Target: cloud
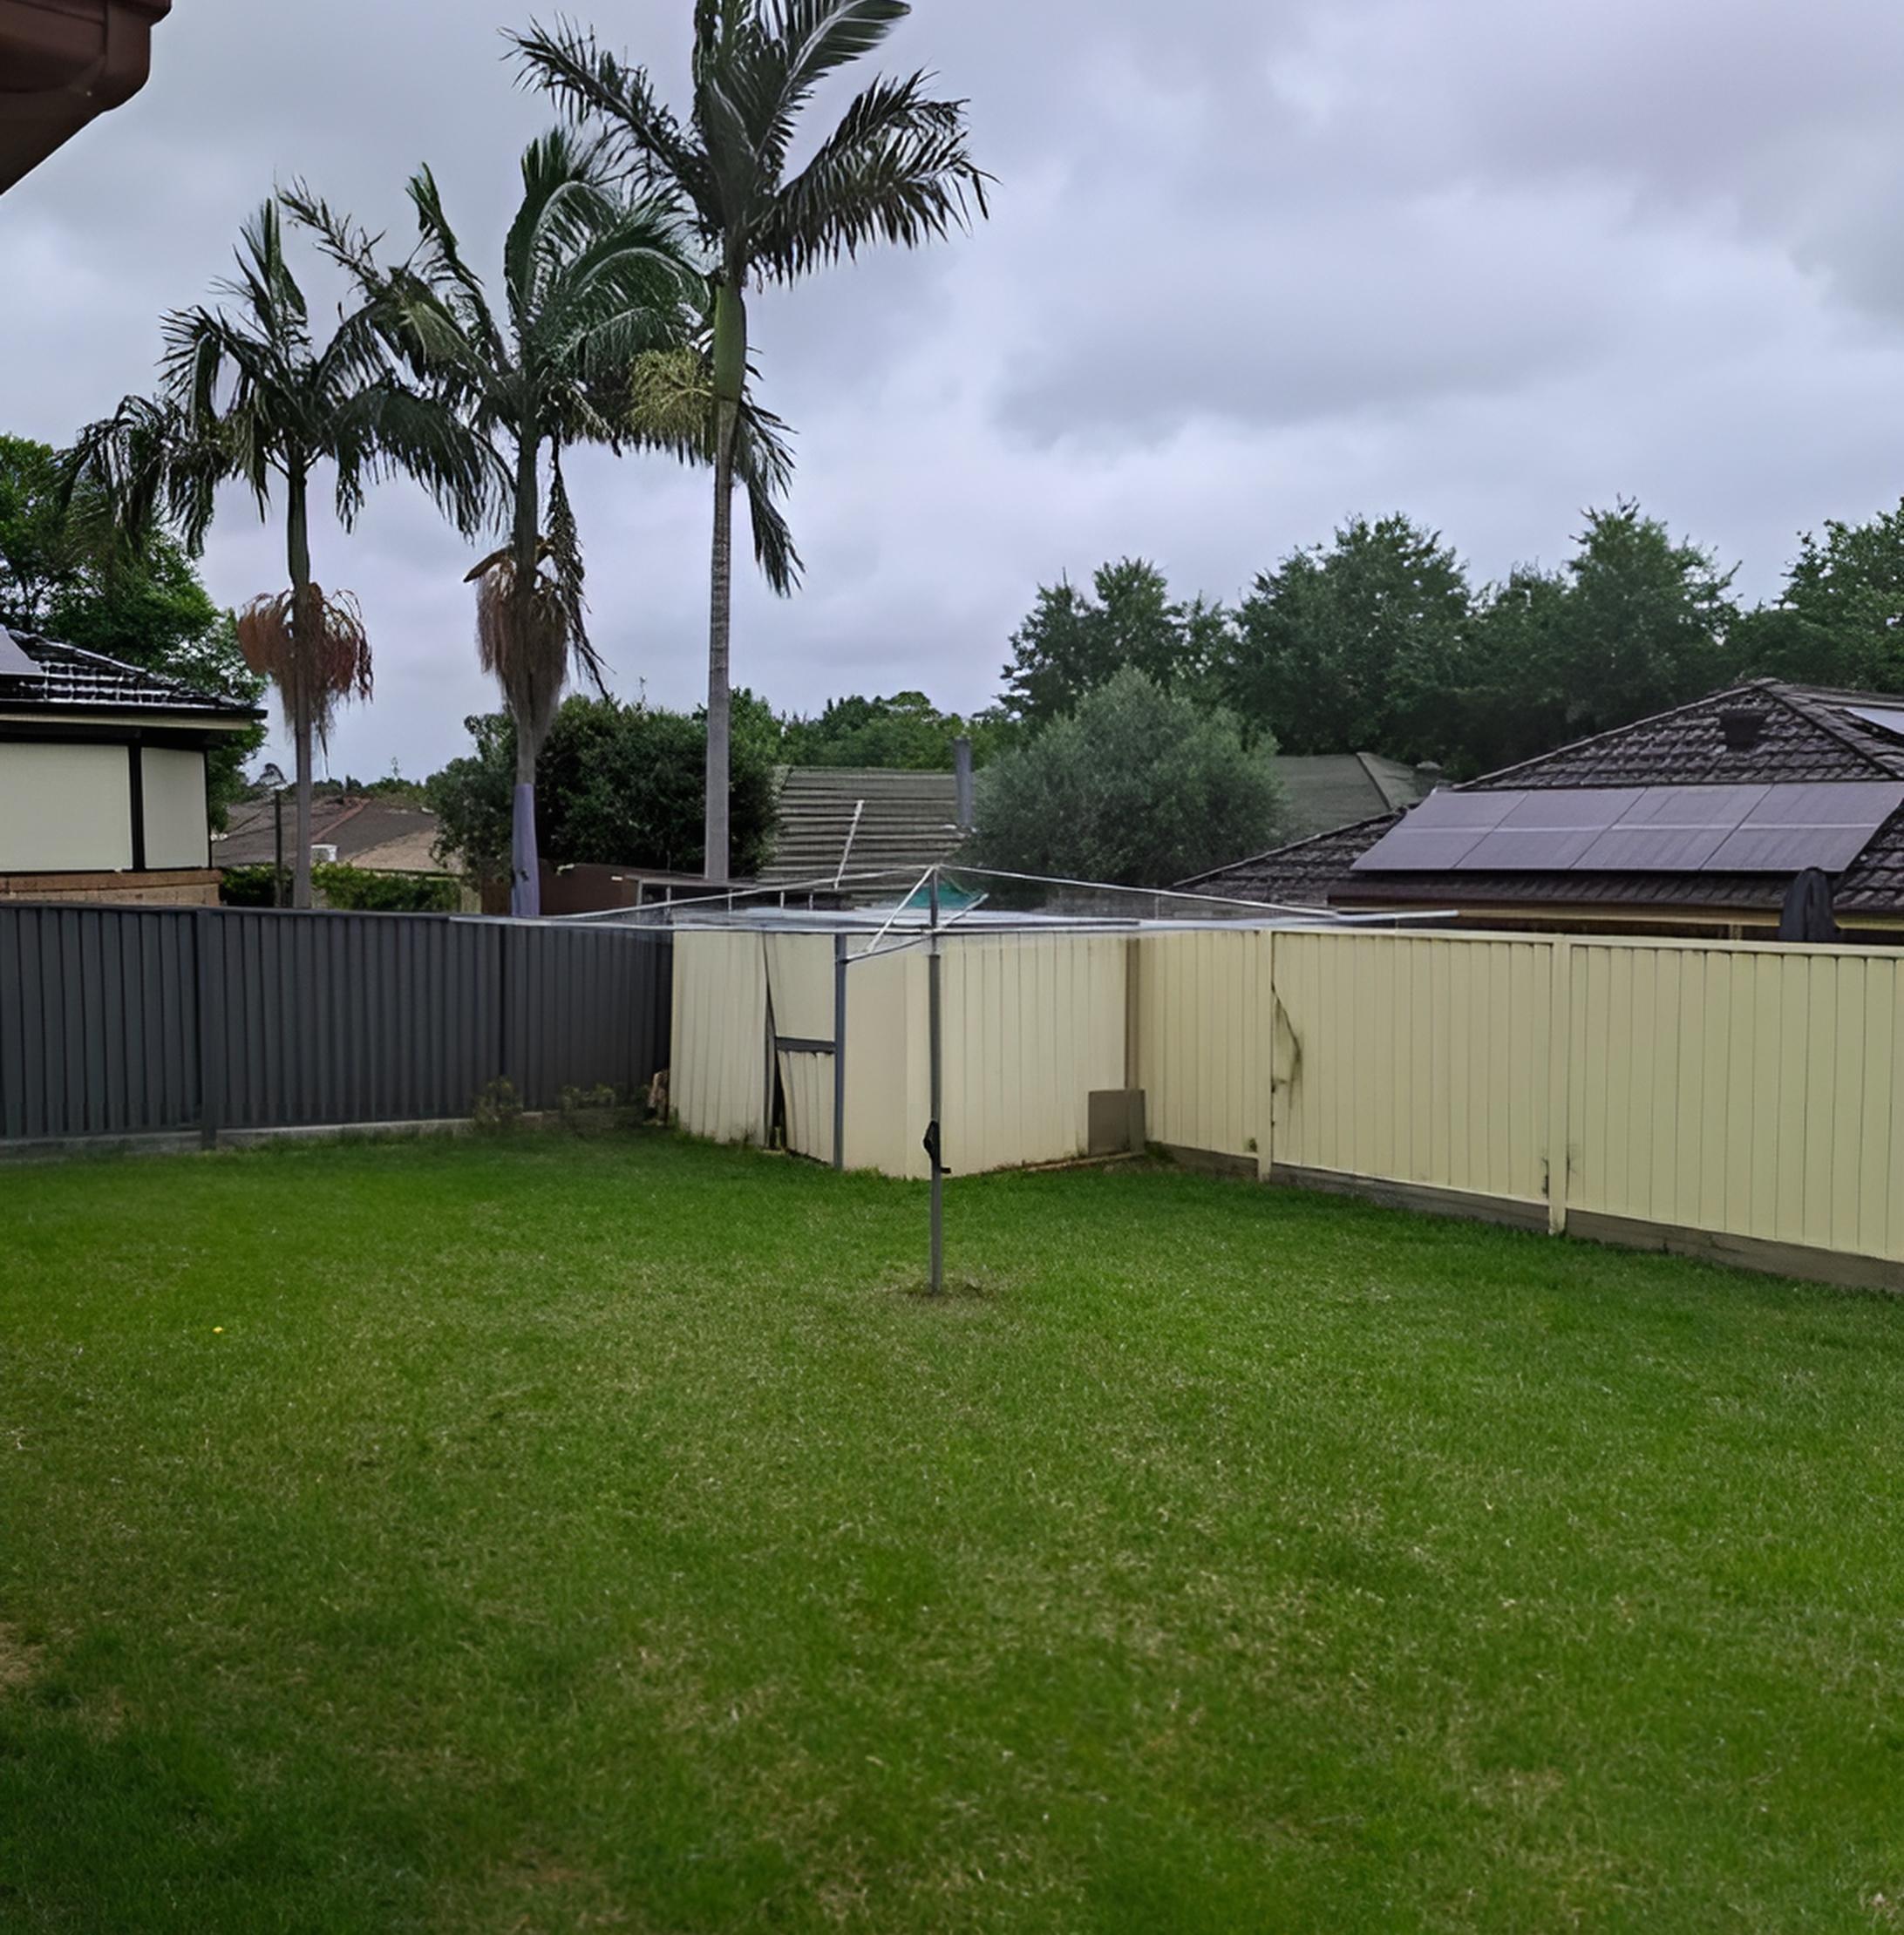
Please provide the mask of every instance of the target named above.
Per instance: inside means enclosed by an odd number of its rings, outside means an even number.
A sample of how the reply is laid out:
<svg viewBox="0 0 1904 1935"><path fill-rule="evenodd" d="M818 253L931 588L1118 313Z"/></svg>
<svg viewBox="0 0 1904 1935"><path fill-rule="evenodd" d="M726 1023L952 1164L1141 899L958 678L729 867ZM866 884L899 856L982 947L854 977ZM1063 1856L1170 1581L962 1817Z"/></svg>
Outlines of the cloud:
<svg viewBox="0 0 1904 1935"><path fill-rule="evenodd" d="M1440 527L1481 578L1564 552L1583 507L1629 492L1771 589L1801 529L1894 503L1904 484L1904 268L1894 244L1904 204L1904 17L1880 0L1611 0L1567 10L1505 0L1189 0L1170 10L1133 0L921 0L885 64L929 67L970 104L978 153L998 176L992 221L971 237L913 256L878 254L753 305L765 396L797 429L800 472L791 512L808 567L806 591L782 602L742 575L735 676L783 705L811 709L838 691L923 687L947 704L984 703L1036 585L1129 551L1156 557L1181 587L1234 596L1258 570L1357 511L1406 510ZM204 297L247 214L274 180L305 176L374 226L403 225L403 178L429 159L475 261L493 259L509 208L516 153L546 111L513 86L500 35L526 15L495 0L335 0L322 9L194 0L160 28L152 85L0 202L0 426L57 440L151 378L162 310ZM319 531L319 574L360 592L377 648L377 700L339 720L337 769L427 771L459 750L463 715L494 703L473 662L465 547L413 490L378 492L354 536ZM588 553L593 624L620 691L688 705L704 681L707 482L663 464L582 454L571 471ZM205 562L214 594L233 602L282 578L280 535L235 497L222 513ZM626 0L597 20L682 92L687 0Z"/></svg>

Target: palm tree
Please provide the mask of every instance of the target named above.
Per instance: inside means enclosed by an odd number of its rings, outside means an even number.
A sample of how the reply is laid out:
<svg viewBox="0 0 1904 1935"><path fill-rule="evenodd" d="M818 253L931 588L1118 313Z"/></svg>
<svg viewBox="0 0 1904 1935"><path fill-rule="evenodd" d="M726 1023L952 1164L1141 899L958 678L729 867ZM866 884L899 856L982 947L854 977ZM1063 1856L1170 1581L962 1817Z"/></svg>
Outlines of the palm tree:
<svg viewBox="0 0 1904 1935"><path fill-rule="evenodd" d="M276 681L296 751L295 906L309 906L312 738L323 737L337 698L369 690L368 647L353 602L326 599L312 578L309 506L313 476L325 461L334 465L336 515L347 530L356 521L369 483L398 472L417 478L458 521L472 526L488 491L489 452L447 411L400 382L369 309L345 315L321 350L311 335L307 302L285 256L279 205L268 200L241 231L237 277L215 286L238 313L201 307L168 315L157 395L126 397L115 414L83 431L71 459L73 479L99 485L121 527L138 539L160 523L176 526L194 555L201 551L220 483L239 481L251 490L262 519L282 485L290 590L280 601L260 601L250 611L248 659Z"/></svg>
<svg viewBox="0 0 1904 1935"><path fill-rule="evenodd" d="M876 80L858 95L804 165L790 171L790 152L813 92L830 75L876 48L910 10L905 0L696 0L690 115L683 124L662 103L646 71L602 51L592 33L564 27L513 36L527 78L548 91L574 116L599 121L640 183L681 197L711 258L711 422L705 438L715 478L711 582L705 867L710 879L727 879L732 493L749 375L745 292L756 282L792 282L814 268L881 240L913 247L967 225L972 206L984 215L986 177L967 154L964 103L929 98L928 75Z"/></svg>
<svg viewBox="0 0 1904 1935"><path fill-rule="evenodd" d="M497 455L502 487L492 509L507 540L467 574L477 586L479 662L496 677L514 723L516 750L512 913L530 917L540 911L534 792L536 762L572 667L601 685L602 666L587 636L581 543L561 467L563 450L581 442L620 446L636 440L627 420L632 372L643 354L676 349L690 336L698 269L668 197L622 198L600 146L558 130L531 143L521 161L523 196L503 246L503 307L493 308L480 279L466 262L427 167L408 184L420 238L409 259L388 268L374 261L374 243L305 194L289 196L289 205L355 277L386 336L414 372Z"/></svg>

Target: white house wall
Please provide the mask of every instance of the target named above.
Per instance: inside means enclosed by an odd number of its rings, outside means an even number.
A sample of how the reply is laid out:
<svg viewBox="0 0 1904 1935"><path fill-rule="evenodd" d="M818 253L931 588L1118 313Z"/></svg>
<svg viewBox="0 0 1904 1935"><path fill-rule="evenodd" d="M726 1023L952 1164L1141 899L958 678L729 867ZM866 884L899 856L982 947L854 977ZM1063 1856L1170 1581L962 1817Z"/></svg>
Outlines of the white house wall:
<svg viewBox="0 0 1904 1935"><path fill-rule="evenodd" d="M133 861L131 818L131 771L125 746L0 742L0 872L71 872L130 870ZM202 764L200 760L200 816L203 817ZM202 836L198 858L189 865L205 865Z"/></svg>
<svg viewBox="0 0 1904 1935"><path fill-rule="evenodd" d="M203 868L209 864L205 757L200 751L148 747L142 750L142 785L145 820L145 864L148 869Z"/></svg>

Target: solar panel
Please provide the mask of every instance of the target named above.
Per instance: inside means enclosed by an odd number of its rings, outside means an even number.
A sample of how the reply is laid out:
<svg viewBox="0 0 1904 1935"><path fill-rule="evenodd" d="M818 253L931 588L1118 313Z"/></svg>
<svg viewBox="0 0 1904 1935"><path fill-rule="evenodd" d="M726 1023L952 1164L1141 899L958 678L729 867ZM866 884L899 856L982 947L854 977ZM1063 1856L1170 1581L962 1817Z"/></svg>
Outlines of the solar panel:
<svg viewBox="0 0 1904 1935"><path fill-rule="evenodd" d="M1513 789L1467 793L1441 788L1418 805L1409 816L1409 823L1441 829L1470 828L1486 830L1499 825L1515 807L1530 798L1526 791Z"/></svg>
<svg viewBox="0 0 1904 1935"><path fill-rule="evenodd" d="M1887 818L1904 804L1904 784L1882 781L1774 785L1712 856L1705 870L1794 872L1813 866L1833 873L1849 865Z"/></svg>
<svg viewBox="0 0 1904 1935"><path fill-rule="evenodd" d="M1525 794L1493 830L1484 835L1461 860L1462 871L1571 871L1597 838L1643 798L1642 788L1547 789Z"/></svg>
<svg viewBox="0 0 1904 1935"><path fill-rule="evenodd" d="M41 667L24 649L6 629L0 628L0 677L24 677L39 678L44 676Z"/></svg>
<svg viewBox="0 0 1904 1935"><path fill-rule="evenodd" d="M1764 800L1771 788L1763 784L1645 788L1619 821L1595 841L1576 864L1576 871L1686 872L1700 870L1741 820Z"/></svg>
<svg viewBox="0 0 1904 1935"><path fill-rule="evenodd" d="M1644 799L1646 789L1629 786L1587 789L1554 789L1527 791L1499 824L1504 829L1532 829L1561 831L1594 831L1613 826Z"/></svg>
<svg viewBox="0 0 1904 1935"><path fill-rule="evenodd" d="M1465 856L1483 836L1486 829L1473 828L1447 830L1411 828L1405 823L1384 837L1374 847L1353 863L1354 869L1409 872L1450 872L1458 870Z"/></svg>
<svg viewBox="0 0 1904 1935"><path fill-rule="evenodd" d="M1845 709L1848 715L1880 730L1904 738L1904 710L1877 707L1869 708L1853 706Z"/></svg>
<svg viewBox="0 0 1904 1935"><path fill-rule="evenodd" d="M1851 863L1887 818L1904 806L1904 782L1832 782L1828 783L1580 789L1432 794L1354 864L1355 871L1553 872L1797 872L1811 866L1838 872Z"/></svg>

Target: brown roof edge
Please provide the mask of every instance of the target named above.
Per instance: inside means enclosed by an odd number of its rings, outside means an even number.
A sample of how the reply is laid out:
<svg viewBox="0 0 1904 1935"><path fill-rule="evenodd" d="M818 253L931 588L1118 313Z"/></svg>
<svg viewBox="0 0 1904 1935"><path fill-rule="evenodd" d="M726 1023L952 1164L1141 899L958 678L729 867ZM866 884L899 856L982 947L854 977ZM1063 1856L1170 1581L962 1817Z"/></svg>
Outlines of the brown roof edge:
<svg viewBox="0 0 1904 1935"><path fill-rule="evenodd" d="M171 0L0 0L0 193L11 187L98 116L125 103L143 86L149 74L151 29L170 11Z"/></svg>
<svg viewBox="0 0 1904 1935"><path fill-rule="evenodd" d="M1615 727L1595 733L1514 764L1457 784L1452 789L1460 791L1497 790L1499 782L1509 780L1515 775L1629 733L1637 726L1651 725L1744 695L1783 697L1778 689L1783 682L1770 676L1743 682Z"/></svg>
<svg viewBox="0 0 1904 1935"><path fill-rule="evenodd" d="M1303 849L1336 839L1365 829L1387 828L1407 810L1396 808L1361 820L1307 836L1220 866L1174 883L1175 890L1185 890L1270 859L1301 852Z"/></svg>

